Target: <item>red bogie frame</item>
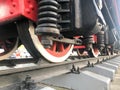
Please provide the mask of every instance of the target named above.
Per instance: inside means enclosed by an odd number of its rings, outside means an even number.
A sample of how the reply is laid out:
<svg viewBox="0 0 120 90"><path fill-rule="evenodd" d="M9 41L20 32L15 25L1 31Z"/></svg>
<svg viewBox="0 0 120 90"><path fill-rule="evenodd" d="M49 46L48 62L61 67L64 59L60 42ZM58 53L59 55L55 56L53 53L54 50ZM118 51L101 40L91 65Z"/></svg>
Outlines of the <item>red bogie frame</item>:
<svg viewBox="0 0 120 90"><path fill-rule="evenodd" d="M25 17L33 21L36 21L37 19L37 4L36 0L0 0L0 23L8 22L9 21L14 20L21 17Z"/></svg>

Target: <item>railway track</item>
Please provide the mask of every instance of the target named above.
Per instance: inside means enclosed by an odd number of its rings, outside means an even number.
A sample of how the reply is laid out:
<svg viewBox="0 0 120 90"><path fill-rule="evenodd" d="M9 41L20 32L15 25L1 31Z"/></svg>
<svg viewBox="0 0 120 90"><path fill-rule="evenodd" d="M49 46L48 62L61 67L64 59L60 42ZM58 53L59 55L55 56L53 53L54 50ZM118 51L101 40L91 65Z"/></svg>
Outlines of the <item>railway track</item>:
<svg viewBox="0 0 120 90"><path fill-rule="evenodd" d="M35 90L36 86L35 87L35 82L39 82L52 77L70 74L71 73L76 74L85 75L89 77L91 75L92 79L96 76L97 79L100 76L95 74L96 73L99 74L98 70L104 70L100 74L108 75L109 79L104 77L102 83L104 79L109 80L113 80L113 70L106 68L102 68L104 67L95 64L99 64L103 65L102 62L108 62L106 65L109 67L113 64L119 65L114 60L109 62L109 59L116 57L118 55L110 56L102 56L98 57L100 55L109 55L115 53L119 53L120 45L120 38L119 33L120 35L119 29L120 23L119 8L119 4L118 0L111 0L107 1L103 0L71 0L22 0L22 2L19 0L0 0L0 6L2 6L0 16L0 62L0 90ZM11 54L17 51L17 49L20 45L24 45L26 49L30 54L34 58L20 59L5 59L11 56ZM78 57L72 57L71 54L75 52L73 51L77 52ZM88 58L81 59L80 57L87 55ZM87 75L95 69L94 74ZM35 81L34 83L31 79L31 76ZM83 72L87 69L90 72ZM96 57L98 58L89 58L91 57ZM104 71L108 71L108 74ZM95 88L90 90L96 90ZM108 83L105 81L106 85ZM89 83L91 83L91 79ZM19 55L19 50L18 53Z"/></svg>
<svg viewBox="0 0 120 90"><path fill-rule="evenodd" d="M101 56L97 58L90 58L80 59L76 57L73 58L73 57L70 58L63 63L55 64L56 63L52 64L54 63L49 63L42 59L41 58L40 63L35 60L31 58L32 59L22 59L21 61L19 60L13 59L15 60L10 60L9 61L6 65L8 66L6 66L3 64L9 60L6 60L5 60L1 62L0 71L0 81L4 81L5 82L0 82L0 90L16 90L15 87L19 86L21 82L25 79L27 75L30 75L35 82L39 82L48 78L49 78L61 75L72 72L73 73L80 73L80 69L81 70L86 67L93 67L95 63L96 64L97 64L118 56L119 55L115 55L111 56ZM32 63L27 63L30 62Z"/></svg>

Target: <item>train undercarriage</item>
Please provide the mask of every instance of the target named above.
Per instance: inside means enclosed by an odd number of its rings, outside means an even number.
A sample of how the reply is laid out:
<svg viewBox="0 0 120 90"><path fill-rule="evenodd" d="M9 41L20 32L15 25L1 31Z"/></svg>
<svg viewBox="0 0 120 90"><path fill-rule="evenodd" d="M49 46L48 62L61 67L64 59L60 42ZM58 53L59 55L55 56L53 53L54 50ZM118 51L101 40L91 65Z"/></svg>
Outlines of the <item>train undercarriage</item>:
<svg viewBox="0 0 120 90"><path fill-rule="evenodd" d="M29 52L33 58L38 59L42 57L49 61L50 62L56 63L65 61L72 53L74 51L78 52L78 56L82 57L85 52L88 57L97 57L100 55L107 55L114 54L115 50L117 52L119 51L120 39L119 34L120 18L119 14L120 14L118 6L120 2L117 0L62 0L4 0L0 0L0 35L0 49L2 50L0 53L0 60L3 60L7 58L22 44L24 45Z"/></svg>

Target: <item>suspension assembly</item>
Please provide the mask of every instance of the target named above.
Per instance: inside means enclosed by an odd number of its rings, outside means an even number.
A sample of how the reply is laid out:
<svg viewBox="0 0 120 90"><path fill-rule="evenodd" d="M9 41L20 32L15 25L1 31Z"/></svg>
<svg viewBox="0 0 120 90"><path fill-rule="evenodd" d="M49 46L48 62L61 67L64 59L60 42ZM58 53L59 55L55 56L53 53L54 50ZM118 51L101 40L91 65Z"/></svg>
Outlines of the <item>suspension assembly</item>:
<svg viewBox="0 0 120 90"><path fill-rule="evenodd" d="M38 35L54 35L52 34L57 35L59 34L59 29L57 23L58 23L58 19L59 15L58 16L59 3L55 0L38 0L38 15L37 26L35 30L35 34Z"/></svg>
<svg viewBox="0 0 120 90"><path fill-rule="evenodd" d="M94 43L93 36L94 35L87 35L89 36L84 36L83 43L85 46L86 44L86 48L88 51L91 47L92 49L92 44Z"/></svg>
<svg viewBox="0 0 120 90"><path fill-rule="evenodd" d="M98 31L97 38L97 39L98 46L101 50L105 45L104 37L105 39L104 35L104 31L100 31L99 33Z"/></svg>
<svg viewBox="0 0 120 90"><path fill-rule="evenodd" d="M87 35L89 36L84 36L84 41L83 39L84 43L85 44L90 44L94 43L93 36L94 35Z"/></svg>

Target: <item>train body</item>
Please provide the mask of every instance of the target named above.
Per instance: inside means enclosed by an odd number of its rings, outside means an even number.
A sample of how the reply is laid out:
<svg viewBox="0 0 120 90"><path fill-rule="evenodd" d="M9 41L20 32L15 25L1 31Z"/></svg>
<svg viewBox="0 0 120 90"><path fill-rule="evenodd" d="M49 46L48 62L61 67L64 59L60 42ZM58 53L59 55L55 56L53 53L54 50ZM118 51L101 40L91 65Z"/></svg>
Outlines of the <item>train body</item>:
<svg viewBox="0 0 120 90"><path fill-rule="evenodd" d="M2 50L0 53L0 60L3 60L8 57L16 50L19 45L23 44L29 52L33 57L33 58L38 59L42 57L51 62L62 62L66 60L71 54L73 50L77 51L78 55L81 56L85 52L87 52L88 56L91 57L96 57L99 55L106 55L113 54L116 49L119 49L120 41L120 31L119 33L120 27L120 10L119 6L120 2L119 0L0 0L0 49Z"/></svg>

